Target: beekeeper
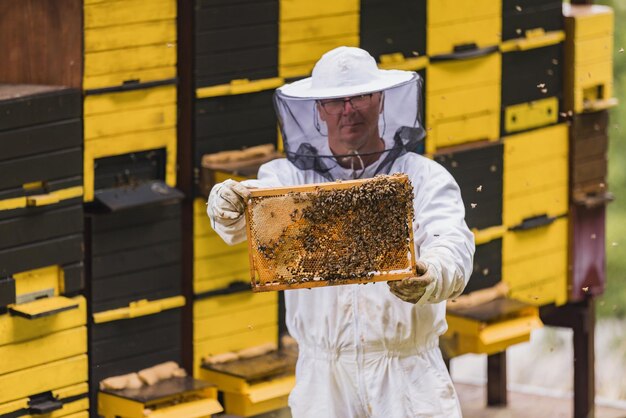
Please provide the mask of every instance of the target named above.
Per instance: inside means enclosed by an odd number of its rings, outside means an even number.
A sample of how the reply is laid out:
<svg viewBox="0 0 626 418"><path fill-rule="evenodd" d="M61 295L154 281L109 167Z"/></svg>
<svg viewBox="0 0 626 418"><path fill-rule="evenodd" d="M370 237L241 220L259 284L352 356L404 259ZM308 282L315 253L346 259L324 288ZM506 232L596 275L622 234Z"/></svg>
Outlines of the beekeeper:
<svg viewBox="0 0 626 418"><path fill-rule="evenodd" d="M287 329L300 345L295 386L288 399L294 417L331 418L374 417L384 418L433 417L452 418L461 416L458 400L438 346L439 336L446 331L445 301L461 294L471 273L474 248L473 236L464 222L464 207L458 186L450 174L438 164L418 154L424 134L421 118L421 79L415 72L378 69L375 61L364 49L341 47L327 52L315 65L311 77L286 85L276 90L275 101L287 158L271 161L260 168L257 179L238 183L232 180L216 185L210 193L207 211L214 229L228 243L235 244L246 240L244 205L250 187L290 186L343 179L368 178L378 174L407 173L414 188L414 238L421 276L394 282L291 290L285 292Z"/></svg>

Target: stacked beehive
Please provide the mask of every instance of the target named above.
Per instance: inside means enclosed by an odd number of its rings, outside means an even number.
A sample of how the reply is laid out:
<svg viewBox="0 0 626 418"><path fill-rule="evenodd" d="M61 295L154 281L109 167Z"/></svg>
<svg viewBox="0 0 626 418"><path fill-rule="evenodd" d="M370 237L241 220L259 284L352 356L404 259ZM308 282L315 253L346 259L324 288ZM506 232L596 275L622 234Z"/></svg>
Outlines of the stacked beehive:
<svg viewBox="0 0 626 418"><path fill-rule="evenodd" d="M613 11L606 6L574 5L564 5L566 40L566 59L564 107L573 117L569 130L570 152L570 208L571 216L570 239L570 264L572 268L572 277L569 295L572 300L581 300L590 295L597 296L604 292L606 271L605 244L605 206L612 199L607 187L608 115L607 108L614 106L617 101L613 96L613 36L614 20Z"/></svg>
<svg viewBox="0 0 626 418"><path fill-rule="evenodd" d="M0 220L0 345L0 415L16 417L54 412L56 417L88 417L87 356L87 316L85 298L81 295L84 287L83 256L82 161L81 94L75 89L38 85L0 84Z"/></svg>
<svg viewBox="0 0 626 418"><path fill-rule="evenodd" d="M571 130L572 148L570 152L566 120L574 113L611 105L611 83L612 25L608 8L573 6L567 29L567 44L561 1L524 1L444 2L427 0L409 4L403 1L387 2L382 10L374 0L366 0L361 5L361 45L372 50L384 68L420 69L414 62L425 52L425 124L427 128L426 153L447 168L459 182L466 207L466 222L475 231L477 246L474 270L465 294L492 287L503 280L508 287L508 298L536 307L551 304L559 305L581 298L582 289L596 287L598 295L604 282L603 257L582 257L581 243L568 250L568 242L584 242L579 239L589 231L596 243L603 242L603 217L594 216L594 225L575 227L570 231L568 216L580 225L584 210L569 205L568 190L572 190L574 200L586 199L587 204L604 200L606 185L606 114L602 112L574 117ZM528 339L531 328L538 324L538 312L517 304L519 314L533 316L506 328L495 319L502 309L492 309L489 315L474 315L474 319L497 327L474 326L461 316L449 315L450 337L456 337L457 353L469 351L494 353L513 343ZM421 13L427 17L424 24L401 33L384 29L386 20L402 23L400 11ZM603 247L588 241L585 248L586 253L603 254ZM507 331L491 333L490 343L480 337L496 327ZM571 277L568 268L568 255L576 264ZM584 278L595 277L595 283L581 284ZM574 69L572 74L563 71L564 67Z"/></svg>
<svg viewBox="0 0 626 418"><path fill-rule="evenodd" d="M202 160L204 155L268 144L276 146L278 135L272 100L274 89L285 82L279 76L279 6L279 0L252 1L196 0L194 14L194 65L193 72L195 91L193 119L193 164L195 184L193 211L193 375L202 378L209 372L202 367L206 358L278 341L278 294L252 294L249 285L249 258L246 243L230 247L213 231L206 213L206 194L211 188L201 180ZM279 380L267 382L260 388L252 384L229 385L217 378L218 388L223 391L226 412L248 416L286 406L286 397L290 389ZM218 175L217 181L225 180ZM239 180L244 178L228 175Z"/></svg>
<svg viewBox="0 0 626 418"><path fill-rule="evenodd" d="M181 193L175 189L177 148L176 29L177 4L175 0L143 1L101 1L87 0L84 5L84 137L85 200L87 204L86 239L90 317L89 337L90 351L90 381L94 412L99 382L108 377L130 373L167 361L182 363L182 310L186 300L181 294ZM105 396L98 410L113 413L116 397ZM186 391L184 382L173 393ZM129 412L119 408L116 413L123 415Z"/></svg>

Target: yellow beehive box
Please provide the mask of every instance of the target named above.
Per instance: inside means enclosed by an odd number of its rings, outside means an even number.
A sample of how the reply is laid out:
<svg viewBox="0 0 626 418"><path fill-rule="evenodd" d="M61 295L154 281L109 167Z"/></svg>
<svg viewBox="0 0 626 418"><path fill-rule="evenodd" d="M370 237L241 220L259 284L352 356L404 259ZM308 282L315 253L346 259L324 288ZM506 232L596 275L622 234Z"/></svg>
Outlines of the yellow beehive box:
<svg viewBox="0 0 626 418"><path fill-rule="evenodd" d="M568 210L568 129L565 123L510 136L504 138L503 221L507 227L514 227L522 224L525 220L541 216L555 217L565 214Z"/></svg>
<svg viewBox="0 0 626 418"><path fill-rule="evenodd" d="M177 8L175 0L156 0L148 2L140 0L116 1L102 1L86 0L84 7L85 50L83 86L85 90L119 86L129 82L149 82L175 78L177 57L176 46L176 16Z"/></svg>
<svg viewBox="0 0 626 418"><path fill-rule="evenodd" d="M614 13L610 7L597 5L571 5L564 2L563 9L565 20L566 40L565 44L564 91L564 110L578 112L595 111L616 105L617 101L613 96L613 47Z"/></svg>

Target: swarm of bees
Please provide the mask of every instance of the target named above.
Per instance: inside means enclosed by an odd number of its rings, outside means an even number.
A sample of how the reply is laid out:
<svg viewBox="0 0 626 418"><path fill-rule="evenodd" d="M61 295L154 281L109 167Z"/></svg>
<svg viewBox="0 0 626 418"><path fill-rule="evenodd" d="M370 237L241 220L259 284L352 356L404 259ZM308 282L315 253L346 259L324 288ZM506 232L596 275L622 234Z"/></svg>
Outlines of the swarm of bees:
<svg viewBox="0 0 626 418"><path fill-rule="evenodd" d="M250 217L251 245L257 270L256 285L275 285L305 287L302 283L323 281L327 284L340 284L360 282L371 280L382 272L395 271L410 268L411 234L411 220L413 216L413 188L405 175L376 176L347 188L314 188L310 191L292 191L280 196L270 196L258 197L250 202L252 216ZM268 213L263 214L263 207L273 209ZM267 201L279 199L280 205ZM273 226L273 234L267 233Z"/></svg>

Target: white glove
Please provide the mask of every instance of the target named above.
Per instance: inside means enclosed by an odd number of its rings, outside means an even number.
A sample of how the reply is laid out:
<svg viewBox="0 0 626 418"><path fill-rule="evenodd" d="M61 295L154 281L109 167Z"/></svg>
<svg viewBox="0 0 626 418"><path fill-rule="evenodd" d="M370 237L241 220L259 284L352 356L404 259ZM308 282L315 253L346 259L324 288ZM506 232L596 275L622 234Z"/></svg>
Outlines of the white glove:
<svg viewBox="0 0 626 418"><path fill-rule="evenodd" d="M416 263L417 277L411 277L400 280L390 281L388 283L391 293L406 302L414 304L418 303L422 304L433 292L435 288L437 277L427 263L419 261Z"/></svg>
<svg viewBox="0 0 626 418"><path fill-rule="evenodd" d="M240 183L230 179L216 185L211 190L207 204L207 214L211 218L213 227L227 243L232 244L245 240L245 219L244 214L246 202L250 194L248 188Z"/></svg>

